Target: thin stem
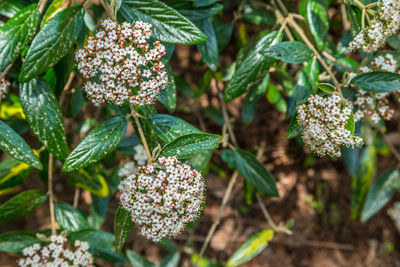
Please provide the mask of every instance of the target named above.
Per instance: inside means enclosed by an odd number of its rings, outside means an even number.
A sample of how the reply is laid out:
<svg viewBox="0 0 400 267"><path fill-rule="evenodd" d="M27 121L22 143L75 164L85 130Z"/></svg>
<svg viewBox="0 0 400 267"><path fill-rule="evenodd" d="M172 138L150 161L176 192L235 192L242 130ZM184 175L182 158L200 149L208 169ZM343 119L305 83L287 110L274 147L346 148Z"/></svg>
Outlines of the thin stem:
<svg viewBox="0 0 400 267"><path fill-rule="evenodd" d="M327 52L326 51L322 51L322 55L328 59L329 60L339 65L347 71L349 72L353 72L353 70L347 66L338 61L336 58Z"/></svg>
<svg viewBox="0 0 400 267"><path fill-rule="evenodd" d="M40 14L42 14L46 6L47 2L47 0L40 0L38 4L38 9Z"/></svg>
<svg viewBox="0 0 400 267"><path fill-rule="evenodd" d="M336 88L336 90L339 95L342 99L344 99L340 88L340 84L333 73L329 67L325 62L319 53L311 42L307 37L304 32L298 24L296 23L291 15L289 15L288 19L288 23L300 36L303 40L306 45L313 51L316 57L320 63L327 72L328 74L331 78Z"/></svg>
<svg viewBox="0 0 400 267"><path fill-rule="evenodd" d="M226 125L229 135L229 139L230 137L232 141L236 148L237 146L238 148L238 143L237 141L234 133L230 122L229 115L228 115L225 103L223 99L222 92L218 85L218 83L216 79L214 79L216 86L218 90L218 95L221 105L224 120L224 124Z"/></svg>
<svg viewBox="0 0 400 267"><path fill-rule="evenodd" d="M13 62L7 66L3 71L2 73L1 71L0 77L0 81L1 79L2 81L3 77L4 79L10 69L12 68L13 64Z"/></svg>
<svg viewBox="0 0 400 267"><path fill-rule="evenodd" d="M262 201L261 197L257 194L255 194L260 207L261 207L261 209L265 217L270 225L273 229L276 229L277 227L272 218L269 214Z"/></svg>
<svg viewBox="0 0 400 267"><path fill-rule="evenodd" d="M361 1L357 0L353 0L360 8L364 9L365 7L365 6Z"/></svg>
<svg viewBox="0 0 400 267"><path fill-rule="evenodd" d="M73 207L77 208L79 203L80 192L80 188L76 187L74 192Z"/></svg>
<svg viewBox="0 0 400 267"><path fill-rule="evenodd" d="M217 226L219 225L222 215L224 209L228 201L230 195L232 191L234 185L238 177L238 173L236 170L233 174L229 183L226 191L223 197L223 199L217 215L209 231L208 232L205 242L203 244L198 257L194 265L196 267L198 266L199 261L202 257L215 231Z"/></svg>
<svg viewBox="0 0 400 267"><path fill-rule="evenodd" d="M152 164L152 159L150 151L145 137L137 114L133 106L131 105L131 113L134 119L140 136L143 146L144 146L147 158L147 162L148 164Z"/></svg>
<svg viewBox="0 0 400 267"><path fill-rule="evenodd" d="M361 22L362 30L366 29L365 28L365 21L366 9L364 8L362 8L362 13Z"/></svg>
<svg viewBox="0 0 400 267"><path fill-rule="evenodd" d="M54 159L52 154L50 152L49 156L48 169L48 185L49 203L50 213L51 225L51 229L52 235L56 235L56 223L54 206L54 202L53 183L53 163Z"/></svg>

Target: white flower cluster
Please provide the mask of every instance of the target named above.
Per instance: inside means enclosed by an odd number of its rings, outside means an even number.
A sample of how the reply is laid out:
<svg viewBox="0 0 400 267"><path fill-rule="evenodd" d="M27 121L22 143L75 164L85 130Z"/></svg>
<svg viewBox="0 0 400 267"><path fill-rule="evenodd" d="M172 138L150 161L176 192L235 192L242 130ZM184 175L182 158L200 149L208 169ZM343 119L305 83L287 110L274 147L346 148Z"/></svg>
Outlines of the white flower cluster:
<svg viewBox="0 0 400 267"><path fill-rule="evenodd" d="M353 51L360 48L365 52L372 52L376 50L382 46L385 42L387 38L395 33L399 30L400 26L400 0L381 0L378 4L378 10L377 14L369 26L365 28L359 33L358 33L353 41L349 45L349 50Z"/></svg>
<svg viewBox="0 0 400 267"><path fill-rule="evenodd" d="M67 244L67 240L66 237L59 235L52 235L50 238L50 244L42 247L40 244L35 244L24 249L23 254L24 258L18 259L18 265L26 267L30 266L33 267L45 267L43 266L52 267L75 267L80 266L84 267L93 266L93 258L90 252L88 252L89 247L89 243L76 240L74 246L74 252L66 248Z"/></svg>
<svg viewBox="0 0 400 267"><path fill-rule="evenodd" d="M376 93L363 91L362 89L358 89L358 90L354 97L354 105L355 109L354 118L356 122L366 117L370 119L372 123L377 124L382 120L390 120L394 114L394 110L390 108L389 104L388 97L391 93ZM387 54L384 56L378 56L370 63L370 67L367 66L360 68L360 73L363 73L380 70L381 71L396 72L397 65L396 61L391 54ZM351 73L349 77L354 77L357 73Z"/></svg>
<svg viewBox="0 0 400 267"><path fill-rule="evenodd" d="M4 78L0 80L0 95L3 99L4 98L10 85L10 82L6 80Z"/></svg>
<svg viewBox="0 0 400 267"><path fill-rule="evenodd" d="M298 122L303 128L303 132L302 137L305 144L320 156L328 155L332 157L334 156L338 157L341 156L340 146L357 146L362 144L362 138L353 135L346 127L351 114L351 109L345 106L343 107L340 106L341 100L340 96L334 95L327 97L323 97L316 95L311 95L308 100L308 103L298 106Z"/></svg>
<svg viewBox="0 0 400 267"><path fill-rule="evenodd" d="M138 165L145 165L147 161L147 156L143 145L139 144L134 147L135 152L134 159L135 160L137 161Z"/></svg>
<svg viewBox="0 0 400 267"><path fill-rule="evenodd" d="M121 106L124 102L128 101L132 104L144 105L153 103L158 95L159 91L165 88L168 82L167 74L164 63L159 60L167 53L165 47L158 41L153 42L150 48L149 40L152 34L152 25L141 21L137 21L132 24L125 22L121 25L109 20L104 20L101 24L103 30L98 31L94 38L90 37L88 39L87 45L76 53L75 57L78 62L78 69L87 81L84 87L89 97L96 106L106 101L110 101Z"/></svg>
<svg viewBox="0 0 400 267"><path fill-rule="evenodd" d="M118 175L121 179L121 181L119 185L118 186L118 190L123 191L127 188L128 181L126 178L136 173L137 171L136 163L133 160L132 162L128 162L123 165L122 166L118 171ZM139 144L134 147L135 152L134 159L137 163L140 166L145 165L147 161L147 157L143 144Z"/></svg>
<svg viewBox="0 0 400 267"><path fill-rule="evenodd" d="M391 218L395 224L396 227L398 232L400 233L400 202L396 202L392 205L394 206L387 211L388 214Z"/></svg>
<svg viewBox="0 0 400 267"><path fill-rule="evenodd" d="M163 237L173 237L177 235L184 229L186 224L196 219L201 211L202 204L204 200L204 182L200 173L189 166L180 162L174 157L160 157L154 165L139 166L137 173L127 178L127 185L125 190L120 194L120 200L123 207L131 213L132 220L137 224L141 226L141 234L155 242L159 242Z"/></svg>

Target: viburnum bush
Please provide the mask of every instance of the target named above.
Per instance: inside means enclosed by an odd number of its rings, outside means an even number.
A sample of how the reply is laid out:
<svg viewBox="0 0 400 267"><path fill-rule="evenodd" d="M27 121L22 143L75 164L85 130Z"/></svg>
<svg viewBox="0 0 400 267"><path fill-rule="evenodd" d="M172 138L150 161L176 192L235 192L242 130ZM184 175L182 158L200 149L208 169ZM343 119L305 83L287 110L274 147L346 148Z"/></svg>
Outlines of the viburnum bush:
<svg viewBox="0 0 400 267"><path fill-rule="evenodd" d="M274 120L256 112L259 101L265 95L274 108L286 116L286 139L302 148L308 158L324 157L332 161L343 161L351 175L351 218L366 222L387 204L400 186L400 154L388 134L390 121L399 117L400 87L400 39L397 33L400 27L400 0L346 0L342 1L312 0L291 1L277 0L264 1L176 0L5 0L0 3L0 146L3 153L0 165L0 194L4 201L0 206L0 221L5 224L30 213L42 205L48 205L49 220L33 232L17 231L0 233L0 251L19 255L16 266L120 266L131 263L135 266L156 266L137 253L124 247L134 228L145 238L171 251L159 266L220 266L204 256L239 177L245 179L244 191L258 206L269 226L254 233L223 261L228 266L237 266L257 256L277 234L291 235L291 222L273 222L261 198L279 197L276 180L261 159L268 152L258 147L252 150L244 146L246 136L235 135L235 126L241 123L249 125L257 115L266 120ZM232 172L220 206L201 243L174 242L183 232L195 233L203 208L207 206L206 174L223 169ZM188 51L198 54L198 61L177 73L174 67L183 57L178 51ZM56 195L54 178L74 188L68 203ZM377 179L377 157L393 157L399 164L387 167ZM400 223L398 202L388 212L398 228ZM180 117L191 116L199 118L199 129ZM215 122L209 134L202 118ZM106 231L105 222L114 219L114 231ZM182 72L196 73L189 84ZM241 114L235 114L229 106L241 107ZM330 15L331 6L338 12Z"/></svg>

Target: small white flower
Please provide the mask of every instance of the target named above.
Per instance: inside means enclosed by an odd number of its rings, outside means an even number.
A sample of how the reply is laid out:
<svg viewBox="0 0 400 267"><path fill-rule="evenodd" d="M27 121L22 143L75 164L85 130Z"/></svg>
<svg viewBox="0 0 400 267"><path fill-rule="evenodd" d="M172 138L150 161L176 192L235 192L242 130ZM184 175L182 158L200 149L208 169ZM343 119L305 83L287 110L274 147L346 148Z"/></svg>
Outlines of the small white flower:
<svg viewBox="0 0 400 267"><path fill-rule="evenodd" d="M141 105L153 103L156 99L160 90L164 89L168 82L164 64L160 62L161 58L166 54L166 48L158 41L153 42L151 50L149 42L152 32L150 24L140 21L130 24L126 22L121 25L109 20L104 20L100 25L104 28L95 34L95 38L89 37L87 45L76 53L75 57L78 62L78 69L87 81L84 88L90 98L95 105L99 105L107 101L111 101L118 105L121 105L126 102ZM94 77L99 77L100 83L88 81Z"/></svg>
<svg viewBox="0 0 400 267"><path fill-rule="evenodd" d="M88 252L89 246L88 242L79 241L75 241L75 250L73 251L67 248L67 240L64 236L58 235L52 235L50 238L50 244L42 247L40 244L35 244L31 246L24 249L22 254L26 257L18 260L18 265L26 267L39 267L43 266L56 267L72 266L77 267L93 267L93 259L92 255Z"/></svg>
<svg viewBox="0 0 400 267"><path fill-rule="evenodd" d="M174 157L160 157L154 165L139 166L136 174L132 175L127 178L126 185L120 196L120 200L123 207L131 213L132 220L137 224L141 226L141 233L146 237L158 243L163 237L173 237L179 234L184 228L186 224L196 219L200 212L204 198L204 182L200 173L189 166L181 163Z"/></svg>

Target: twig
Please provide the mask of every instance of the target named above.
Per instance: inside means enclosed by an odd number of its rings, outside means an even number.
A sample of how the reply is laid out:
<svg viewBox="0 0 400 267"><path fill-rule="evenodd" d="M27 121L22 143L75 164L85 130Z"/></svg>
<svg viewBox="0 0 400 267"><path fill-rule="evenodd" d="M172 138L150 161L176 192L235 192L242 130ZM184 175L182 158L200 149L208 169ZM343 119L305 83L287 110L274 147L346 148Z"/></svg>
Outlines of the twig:
<svg viewBox="0 0 400 267"><path fill-rule="evenodd" d="M328 59L329 60L339 65L347 71L349 72L353 72L354 71L347 66L338 61L336 58L327 52L326 51L322 51L322 55Z"/></svg>
<svg viewBox="0 0 400 267"><path fill-rule="evenodd" d="M203 244L198 257L194 265L195 266L197 267L200 259L201 259L218 225L219 225L222 214L225 207L227 203L229 197L232 191L234 185L238 177L238 173L236 170L233 174L229 183L226 191L223 197L223 199L217 215L209 231L208 232L205 242Z"/></svg>
<svg viewBox="0 0 400 267"><path fill-rule="evenodd" d="M224 124L225 124L229 133L229 139L230 137L232 141L236 148L237 146L238 148L238 143L237 141L231 125L228 113L227 112L225 102L224 102L221 89L219 87L218 83L216 79L214 79L218 92L218 96L220 101L223 115L224 120Z"/></svg>
<svg viewBox="0 0 400 267"><path fill-rule="evenodd" d="M80 194L80 188L76 187L75 186L74 196L73 203L73 207L76 208L78 207Z"/></svg>
<svg viewBox="0 0 400 267"><path fill-rule="evenodd" d="M40 0L38 4L38 9L40 14L42 14L46 6L47 2L47 0Z"/></svg>
<svg viewBox="0 0 400 267"><path fill-rule="evenodd" d="M131 111L132 116L134 119L140 136L143 146L144 146L147 158L147 162L148 164L152 164L152 159L147 142L145 137L137 114L133 106L131 104Z"/></svg>
<svg viewBox="0 0 400 267"><path fill-rule="evenodd" d="M5 79L5 77L10 69L12 68L13 64L13 62L7 66L1 73L0 75L0 79L1 81L4 77Z"/></svg>
<svg viewBox="0 0 400 267"><path fill-rule="evenodd" d="M65 98L66 93L67 93L70 88L72 83L75 76L75 73L73 72L71 72L67 82L66 83L64 87L62 92L61 93L59 103L60 103L60 107L62 108Z"/></svg>
<svg viewBox="0 0 400 267"><path fill-rule="evenodd" d="M264 216L273 229L276 229L277 227L273 220L272 219L264 205L264 203L262 201L261 197L257 194L255 194L260 207L261 207L262 213L263 211Z"/></svg>
<svg viewBox="0 0 400 267"><path fill-rule="evenodd" d="M54 158L53 160L53 156L50 152L49 156L48 171L48 185L49 203L50 213L51 225L51 229L52 235L56 235L56 223L54 207L54 202L53 183L53 164Z"/></svg>

